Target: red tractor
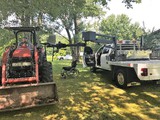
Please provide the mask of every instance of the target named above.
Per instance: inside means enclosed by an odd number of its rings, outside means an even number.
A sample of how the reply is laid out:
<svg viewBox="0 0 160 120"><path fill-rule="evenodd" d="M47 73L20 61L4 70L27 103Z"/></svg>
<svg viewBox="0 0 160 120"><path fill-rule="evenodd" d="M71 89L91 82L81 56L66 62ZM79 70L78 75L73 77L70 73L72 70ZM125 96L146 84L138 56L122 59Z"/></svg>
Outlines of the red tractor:
<svg viewBox="0 0 160 120"><path fill-rule="evenodd" d="M46 56L46 50L38 40L36 36L36 31L40 29L37 27L10 27L6 29L8 29L13 31L15 35L16 39L16 42L11 46L7 47L4 53L3 54L1 66L1 78L2 76L1 82L0 82L2 86L0 89L0 111L7 110L5 109L10 110L10 108L15 109L19 109L28 107L32 107L38 105L51 104L58 100L56 88L56 84L53 81L52 66L51 62L48 62ZM51 101L49 103L45 102L47 101Z"/></svg>

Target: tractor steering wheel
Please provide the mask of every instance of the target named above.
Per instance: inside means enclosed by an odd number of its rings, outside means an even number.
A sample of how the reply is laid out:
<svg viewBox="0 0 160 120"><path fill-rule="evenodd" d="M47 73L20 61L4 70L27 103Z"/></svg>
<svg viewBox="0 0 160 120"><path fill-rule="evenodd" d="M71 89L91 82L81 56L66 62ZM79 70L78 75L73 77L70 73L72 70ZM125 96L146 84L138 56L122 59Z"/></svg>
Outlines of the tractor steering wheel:
<svg viewBox="0 0 160 120"><path fill-rule="evenodd" d="M26 41L22 42L21 43L20 41L19 46L28 46L28 42Z"/></svg>

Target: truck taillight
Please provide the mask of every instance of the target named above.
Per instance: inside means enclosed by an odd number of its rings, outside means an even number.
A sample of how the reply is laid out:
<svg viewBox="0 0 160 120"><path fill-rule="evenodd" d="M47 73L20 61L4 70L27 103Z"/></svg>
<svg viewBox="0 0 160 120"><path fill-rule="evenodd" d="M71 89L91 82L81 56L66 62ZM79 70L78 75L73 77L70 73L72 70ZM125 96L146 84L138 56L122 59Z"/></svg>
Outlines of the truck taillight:
<svg viewBox="0 0 160 120"><path fill-rule="evenodd" d="M146 68L141 68L141 76L148 76L148 69Z"/></svg>

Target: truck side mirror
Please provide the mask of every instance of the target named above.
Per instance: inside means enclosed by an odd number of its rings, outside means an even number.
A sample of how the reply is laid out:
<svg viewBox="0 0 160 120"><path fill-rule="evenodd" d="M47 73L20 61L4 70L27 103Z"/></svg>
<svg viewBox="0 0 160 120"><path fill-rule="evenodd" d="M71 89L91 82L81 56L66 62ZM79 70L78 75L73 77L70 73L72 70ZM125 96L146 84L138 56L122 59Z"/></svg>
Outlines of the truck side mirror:
<svg viewBox="0 0 160 120"><path fill-rule="evenodd" d="M56 35L49 35L48 40L47 38L47 43L51 43L55 44L56 40Z"/></svg>

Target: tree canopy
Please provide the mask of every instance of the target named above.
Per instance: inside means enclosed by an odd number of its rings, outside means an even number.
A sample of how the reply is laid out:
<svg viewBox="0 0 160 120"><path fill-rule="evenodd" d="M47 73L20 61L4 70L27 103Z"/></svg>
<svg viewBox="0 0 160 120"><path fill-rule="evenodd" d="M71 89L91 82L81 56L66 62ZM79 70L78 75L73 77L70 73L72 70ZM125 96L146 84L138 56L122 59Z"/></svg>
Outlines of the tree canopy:
<svg viewBox="0 0 160 120"><path fill-rule="evenodd" d="M160 48L160 28L159 30L152 32L154 31L146 33L145 32L144 39L144 48L147 49L153 49Z"/></svg>
<svg viewBox="0 0 160 120"><path fill-rule="evenodd" d="M103 19L100 26L100 31L106 34L113 35L117 37L117 39L136 39L142 35L143 34L143 30L142 29L138 23L131 23L131 19L126 15L124 14L120 14L122 15L118 15L116 16L114 15L110 15L107 19Z"/></svg>
<svg viewBox="0 0 160 120"><path fill-rule="evenodd" d="M42 26L44 30L45 30L51 33L55 32L62 35L63 36L70 42L68 43L75 43L79 42L80 38L81 31L83 31L85 27L84 28L84 23L87 18L90 17L100 17L100 19L103 14L104 16L103 7L107 8L108 6L108 2L111 0L58 0L60 1L54 0L24 0L1 0L0 5L0 18L1 26L7 25L18 26L16 25L27 26ZM130 8L132 7L132 3L139 3L142 1L140 0L122 0L122 1L126 6L126 7ZM15 19L11 21L10 20L10 24L8 24L8 17L10 17L11 16L15 18ZM72 55L78 53L78 48L76 53L73 52L76 51L72 49ZM66 32L67 36L64 36L62 33Z"/></svg>

